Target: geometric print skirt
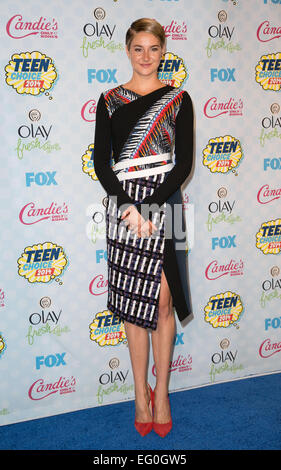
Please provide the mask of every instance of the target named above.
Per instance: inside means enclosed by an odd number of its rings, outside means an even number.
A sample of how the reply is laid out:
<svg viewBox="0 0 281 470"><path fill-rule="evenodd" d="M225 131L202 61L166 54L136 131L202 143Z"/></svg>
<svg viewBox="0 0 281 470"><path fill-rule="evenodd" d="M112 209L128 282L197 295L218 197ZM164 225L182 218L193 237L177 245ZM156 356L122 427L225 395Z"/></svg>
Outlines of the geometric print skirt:
<svg viewBox="0 0 281 470"><path fill-rule="evenodd" d="M151 236L139 237L129 229L121 218L121 212L117 207L112 197L108 195L108 202L106 210L106 229L108 276L108 295L107 308L115 315L124 320L144 328L157 329L158 309L164 253L165 239L165 219L166 201L161 210L153 214L152 221L157 229ZM166 173L162 173L120 181L126 193L134 200L140 202L147 196L151 195L158 186L163 182Z"/></svg>

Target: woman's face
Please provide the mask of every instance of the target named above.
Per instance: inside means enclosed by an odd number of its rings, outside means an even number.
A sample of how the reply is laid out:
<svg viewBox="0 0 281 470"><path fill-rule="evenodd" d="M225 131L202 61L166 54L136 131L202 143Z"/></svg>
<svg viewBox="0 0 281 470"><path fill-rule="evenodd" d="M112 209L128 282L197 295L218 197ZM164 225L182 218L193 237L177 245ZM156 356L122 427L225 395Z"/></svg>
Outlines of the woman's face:
<svg viewBox="0 0 281 470"><path fill-rule="evenodd" d="M151 76L156 73L159 66L160 60L164 52L164 48L161 47L160 40L156 36L151 33L143 32L138 32L134 37L132 41L129 50L126 46L126 51L129 59L132 65L133 71L139 75L146 76Z"/></svg>

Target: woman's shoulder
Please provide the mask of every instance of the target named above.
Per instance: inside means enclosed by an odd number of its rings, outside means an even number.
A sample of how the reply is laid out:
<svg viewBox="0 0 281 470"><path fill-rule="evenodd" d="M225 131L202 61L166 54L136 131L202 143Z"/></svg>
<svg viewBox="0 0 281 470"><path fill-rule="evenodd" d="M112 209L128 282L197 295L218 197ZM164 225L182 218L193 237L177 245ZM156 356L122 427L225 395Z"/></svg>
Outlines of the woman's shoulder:
<svg viewBox="0 0 281 470"><path fill-rule="evenodd" d="M181 97L190 98L190 96L187 90L180 88L182 87L177 87L170 85L169 86L168 92L171 92L173 95Z"/></svg>
<svg viewBox="0 0 281 470"><path fill-rule="evenodd" d="M99 100L103 100L103 105L106 107L110 117L111 117L114 112L115 111L122 105L128 102L127 101L124 91L124 88L120 85L116 86L116 87L104 90L101 94Z"/></svg>
<svg viewBox="0 0 281 470"><path fill-rule="evenodd" d="M117 87L107 89L101 92L101 96L102 96L106 99L111 98L109 97L114 96L120 92L122 88L122 86L121 85L115 86Z"/></svg>

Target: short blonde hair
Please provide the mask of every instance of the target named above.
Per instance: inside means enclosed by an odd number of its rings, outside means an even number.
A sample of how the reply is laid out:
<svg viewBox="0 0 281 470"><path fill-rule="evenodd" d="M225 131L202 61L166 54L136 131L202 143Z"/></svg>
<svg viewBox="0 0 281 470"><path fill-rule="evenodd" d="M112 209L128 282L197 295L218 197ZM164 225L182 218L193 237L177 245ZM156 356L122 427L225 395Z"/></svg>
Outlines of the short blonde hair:
<svg viewBox="0 0 281 470"><path fill-rule="evenodd" d="M162 48L165 46L166 42L165 32L161 24L154 19L148 18L141 18L134 21L131 25L126 34L126 40L125 40L128 50L130 49L131 43L135 35L139 32L146 32L151 33L159 39Z"/></svg>

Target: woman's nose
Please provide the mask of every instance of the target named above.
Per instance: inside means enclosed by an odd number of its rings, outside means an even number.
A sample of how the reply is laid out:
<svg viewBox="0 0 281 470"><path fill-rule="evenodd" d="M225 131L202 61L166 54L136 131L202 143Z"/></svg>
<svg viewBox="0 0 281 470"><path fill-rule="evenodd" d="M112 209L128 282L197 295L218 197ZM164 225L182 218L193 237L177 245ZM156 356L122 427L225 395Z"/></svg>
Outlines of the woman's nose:
<svg viewBox="0 0 281 470"><path fill-rule="evenodd" d="M148 60L149 58L149 53L150 55L149 50L144 50L143 52L143 56L144 60Z"/></svg>

